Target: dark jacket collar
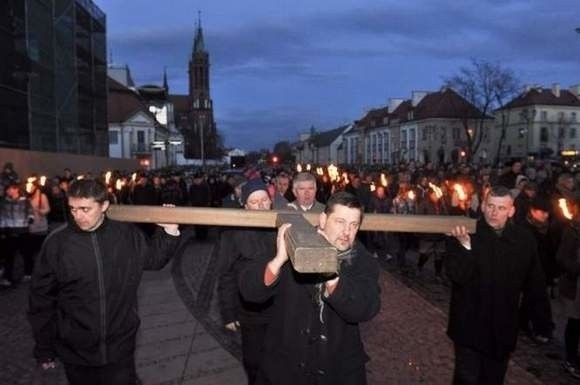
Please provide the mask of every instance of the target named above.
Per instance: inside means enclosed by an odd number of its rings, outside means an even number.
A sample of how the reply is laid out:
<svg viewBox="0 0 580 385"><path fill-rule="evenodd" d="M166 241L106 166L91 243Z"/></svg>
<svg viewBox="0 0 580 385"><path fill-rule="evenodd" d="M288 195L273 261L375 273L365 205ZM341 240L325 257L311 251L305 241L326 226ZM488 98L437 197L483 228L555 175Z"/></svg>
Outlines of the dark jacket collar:
<svg viewBox="0 0 580 385"><path fill-rule="evenodd" d="M517 226L512 223L511 219L507 222L501 235L498 237L494 229L486 222L483 216L477 221L476 233L479 234L487 239L494 239L498 238L506 241L512 243L516 241L515 230L516 232L515 226Z"/></svg>

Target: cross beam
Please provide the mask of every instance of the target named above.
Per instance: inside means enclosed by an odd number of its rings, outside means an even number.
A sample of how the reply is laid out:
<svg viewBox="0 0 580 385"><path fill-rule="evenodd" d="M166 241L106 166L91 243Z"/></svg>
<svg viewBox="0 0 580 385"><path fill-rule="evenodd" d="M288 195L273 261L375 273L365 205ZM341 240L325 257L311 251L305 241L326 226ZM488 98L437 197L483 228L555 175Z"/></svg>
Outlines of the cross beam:
<svg viewBox="0 0 580 385"><path fill-rule="evenodd" d="M286 232L286 244L290 259L295 270L302 273L333 273L337 271L337 250L328 243L314 228L318 223L319 214L290 211L268 211L214 208L141 206L110 205L107 214L112 219L129 222L190 224L199 225L274 228L284 223L292 223L292 227ZM454 226L465 226L471 233L475 232L475 220L460 216L429 216L374 214L366 214L359 230L377 231L427 233L449 233Z"/></svg>
<svg viewBox="0 0 580 385"><path fill-rule="evenodd" d="M169 223L220 226L249 227L276 228L278 214L298 213L291 211L267 211L218 208L172 207L152 206L111 205L108 210L107 215L112 219L128 222L147 223ZM394 215L390 214L365 214L360 229L364 231L379 231L448 234L454 226L465 226L470 233L474 233L476 228L476 220L461 216ZM319 214L311 213L301 213L313 226L317 225Z"/></svg>

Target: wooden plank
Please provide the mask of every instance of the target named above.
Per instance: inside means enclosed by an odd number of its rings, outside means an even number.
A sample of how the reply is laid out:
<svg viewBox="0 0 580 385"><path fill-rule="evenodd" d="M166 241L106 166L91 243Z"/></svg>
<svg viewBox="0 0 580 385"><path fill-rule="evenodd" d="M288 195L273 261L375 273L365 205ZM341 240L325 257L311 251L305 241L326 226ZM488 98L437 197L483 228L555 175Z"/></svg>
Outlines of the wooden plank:
<svg viewBox="0 0 580 385"><path fill-rule="evenodd" d="M112 219L128 222L147 223L164 223L193 224L217 226L226 226L272 228L276 228L276 219L277 213L274 211L253 211L240 209L218 208L180 207L144 206L132 205L111 205L107 212L107 216Z"/></svg>
<svg viewBox="0 0 580 385"><path fill-rule="evenodd" d="M469 233L475 233L476 229L476 220L462 216L440 216L418 215L371 214L365 214L359 230L364 231L412 232L413 233L430 233L449 234L452 228L456 226L465 226ZM317 225L319 214L311 213L304 213L305 218L313 225Z"/></svg>
<svg viewBox="0 0 580 385"><path fill-rule="evenodd" d="M291 223L292 225L285 234L286 246L288 254L294 269L301 273L333 273L337 272L338 263L337 256L337 250L321 235L316 230L300 213L280 213L277 217L277 225L278 227L285 223Z"/></svg>
<svg viewBox="0 0 580 385"><path fill-rule="evenodd" d="M275 228L277 215L290 213L286 211L259 211L237 209L213 208L143 206L121 205L111 205L107 213L109 217L116 220L132 222L155 223L200 224L219 226L256 227ZM372 214L365 214L360 230L367 231L409 232L420 233L433 233L448 234L454 226L465 226L470 233L474 233L476 228L476 220L461 216L432 216L410 215ZM319 213L300 213L313 225L317 225Z"/></svg>

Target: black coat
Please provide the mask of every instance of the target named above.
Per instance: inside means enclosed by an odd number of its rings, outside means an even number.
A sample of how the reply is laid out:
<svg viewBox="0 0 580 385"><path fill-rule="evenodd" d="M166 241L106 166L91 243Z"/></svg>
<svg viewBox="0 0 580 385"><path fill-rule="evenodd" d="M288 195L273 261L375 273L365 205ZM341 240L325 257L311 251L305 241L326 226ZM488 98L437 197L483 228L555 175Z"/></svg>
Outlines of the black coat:
<svg viewBox="0 0 580 385"><path fill-rule="evenodd" d="M515 349L518 330L518 313L520 298L522 293L535 328L541 335L549 335L551 330L550 309L545 287L545 280L539 260L537 245L532 235L526 230L509 222L500 237L482 218L477 224L477 232L471 236L471 251L464 248L455 238L450 239L445 263L448 275L452 281L452 290L449 317L448 334L455 343L495 357L505 357Z"/></svg>
<svg viewBox="0 0 580 385"><path fill-rule="evenodd" d="M563 273L560 278L559 285L560 292L563 297L572 300L576 300L577 288L577 281L580 274L580 224L574 223L574 222L565 227L561 240L556 257L558 263Z"/></svg>
<svg viewBox="0 0 580 385"><path fill-rule="evenodd" d="M221 233L219 247L220 271L218 281L218 293L221 313L224 324L230 323L234 321L241 321L242 323L267 324L270 319L272 297L262 304L245 300L241 297L238 285L242 268L247 263L253 261L268 262L276 253L276 232L272 229L257 229L240 229L226 230Z"/></svg>
<svg viewBox="0 0 580 385"><path fill-rule="evenodd" d="M260 302L273 296L274 300L272 319L269 325L265 341L264 354L258 378L263 378L261 384L292 385L311 384L313 376L318 378L317 384L354 385L365 383L364 366L368 359L360 337L358 323L370 320L380 310L380 290L378 284L378 264L370 256L363 246L357 244L349 261L343 261L340 270L340 278L334 291L328 298L320 297L316 284L324 285L325 278L317 274L301 274L294 271L289 262L284 265L276 282L269 287L264 284L266 262L250 264L244 270L240 281L242 294L247 299Z"/></svg>
<svg viewBox="0 0 580 385"><path fill-rule="evenodd" d="M65 224L55 230L46 238L36 262L30 289L28 314L36 342L34 354L37 359L43 360L59 357L64 363L77 365L98 366L118 362L134 354L136 334L140 322L137 310L137 291L144 269L160 269L168 262L179 242L179 237L173 237L159 230L149 242L134 225L106 219L95 231L89 232L82 231L73 224Z"/></svg>

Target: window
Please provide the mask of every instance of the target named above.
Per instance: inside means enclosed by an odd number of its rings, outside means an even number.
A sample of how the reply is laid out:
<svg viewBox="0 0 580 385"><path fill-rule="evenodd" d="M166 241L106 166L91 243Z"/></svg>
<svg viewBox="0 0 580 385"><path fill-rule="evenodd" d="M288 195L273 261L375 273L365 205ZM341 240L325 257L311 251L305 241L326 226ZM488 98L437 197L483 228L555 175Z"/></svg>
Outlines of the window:
<svg viewBox="0 0 580 385"><path fill-rule="evenodd" d="M376 163L377 161L377 135L375 134L373 134L371 138L372 142L372 153L371 151L372 157L372 163Z"/></svg>
<svg viewBox="0 0 580 385"><path fill-rule="evenodd" d="M118 137L119 132L117 131L109 131L109 144L118 144Z"/></svg>
<svg viewBox="0 0 580 385"><path fill-rule="evenodd" d="M384 135L382 132L378 134L378 147L377 152L378 150L377 158L381 163L384 161L383 152L383 145Z"/></svg>
<svg viewBox="0 0 580 385"><path fill-rule="evenodd" d="M546 121L548 120L547 111L541 111L541 121Z"/></svg>
<svg viewBox="0 0 580 385"><path fill-rule="evenodd" d="M575 139L576 137L576 129L575 127L571 127L570 130L570 139Z"/></svg>
<svg viewBox="0 0 580 385"><path fill-rule="evenodd" d="M457 127L453 127L452 132L452 138L455 140L459 139L459 128Z"/></svg>
<svg viewBox="0 0 580 385"><path fill-rule="evenodd" d="M546 127L541 127L540 136L540 141L544 143L547 142L548 142L549 138L548 128Z"/></svg>
<svg viewBox="0 0 580 385"><path fill-rule="evenodd" d="M571 112L571 122L576 122L577 120L577 113L575 112Z"/></svg>
<svg viewBox="0 0 580 385"><path fill-rule="evenodd" d="M143 131L137 131L137 141L140 145L141 144L145 143L145 132Z"/></svg>
<svg viewBox="0 0 580 385"><path fill-rule="evenodd" d="M425 126L422 130L422 140L425 141L428 139L428 128L426 127Z"/></svg>
<svg viewBox="0 0 580 385"><path fill-rule="evenodd" d="M386 162L388 161L389 147L390 142L388 133L385 133L384 135L383 156L384 161Z"/></svg>

